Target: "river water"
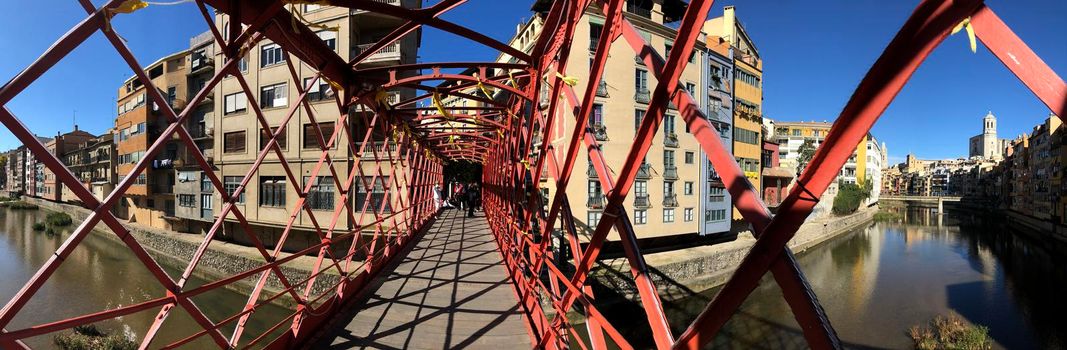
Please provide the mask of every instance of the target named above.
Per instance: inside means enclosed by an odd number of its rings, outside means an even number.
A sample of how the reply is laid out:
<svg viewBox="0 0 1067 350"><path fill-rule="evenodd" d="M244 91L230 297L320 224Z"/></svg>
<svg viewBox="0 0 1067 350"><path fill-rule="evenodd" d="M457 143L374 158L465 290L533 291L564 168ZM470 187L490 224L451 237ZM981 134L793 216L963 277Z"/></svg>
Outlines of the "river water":
<svg viewBox="0 0 1067 350"><path fill-rule="evenodd" d="M1026 349L1063 349L1067 344L1067 265L1063 248L1049 248L1000 223L997 218L950 212L940 217L927 209L900 210L904 217L900 222L876 223L847 233L798 255L798 261L845 346L849 348L913 348L913 343L906 333L909 327L927 322L935 316L953 313L969 322L987 326L995 348ZM807 348L803 335L773 278L768 275L712 343L716 348L765 349ZM632 304L616 305L601 307L616 326L621 325L628 339L637 339L637 347L653 347L643 311ZM681 333L717 292L716 289L692 293L680 300L663 302L675 336Z"/></svg>
<svg viewBox="0 0 1067 350"><path fill-rule="evenodd" d="M13 330L144 301L162 296L164 291L159 283L122 243L102 236L112 234L94 230L74 251L48 281L41 288L6 329ZM23 211L0 208L0 303L6 303L69 236L78 223L61 229L54 235L33 231L31 224L44 221L47 211ZM199 308L215 323L239 311L247 300L246 296L227 290L215 290L193 298ZM106 331L121 333L138 342L151 324L159 309L155 308L99 323L96 325ZM151 347L157 348L202 330L183 309L175 307ZM259 308L249 322L241 342L247 342L287 315L285 308L273 305L267 305ZM27 344L36 349L53 348L53 334L26 339ZM202 337L184 348L218 348L206 337ZM179 276L184 267L164 264L163 268L173 277ZM186 290L201 285L206 281L194 277L187 283ZM233 326L222 328L222 333L228 337L232 332Z"/></svg>

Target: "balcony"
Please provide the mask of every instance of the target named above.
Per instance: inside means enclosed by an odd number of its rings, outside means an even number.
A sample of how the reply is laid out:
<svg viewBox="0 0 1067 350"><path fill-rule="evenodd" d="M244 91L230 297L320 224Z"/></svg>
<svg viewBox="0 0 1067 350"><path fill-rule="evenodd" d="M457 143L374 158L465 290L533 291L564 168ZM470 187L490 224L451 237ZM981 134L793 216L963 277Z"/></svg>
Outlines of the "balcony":
<svg viewBox="0 0 1067 350"><path fill-rule="evenodd" d="M386 62L391 61L399 61L401 58L400 42L395 42L380 49L367 57L362 63ZM360 44L353 50L352 55L354 57L371 48L376 43L368 43L366 44Z"/></svg>
<svg viewBox="0 0 1067 350"><path fill-rule="evenodd" d="M677 167L672 165L673 166L666 166L664 171L664 175L663 176L665 180L676 180L679 178L678 175Z"/></svg>
<svg viewBox="0 0 1067 350"><path fill-rule="evenodd" d="M597 88L596 92L596 96L599 97L609 97L607 87L607 85L605 81L600 81Z"/></svg>
<svg viewBox="0 0 1067 350"><path fill-rule="evenodd" d="M675 105L673 101L668 101L668 108L672 110L676 110L678 109L676 105Z"/></svg>
<svg viewBox="0 0 1067 350"><path fill-rule="evenodd" d="M606 132L606 126L601 123L596 123L591 127L591 131L594 137L598 141L607 141L609 140L608 136Z"/></svg>
<svg viewBox="0 0 1067 350"><path fill-rule="evenodd" d="M368 143L363 153L363 157L369 158L377 156L381 159L388 159L392 154L396 153L397 149L395 144L378 141L379 142Z"/></svg>
<svg viewBox="0 0 1067 350"><path fill-rule="evenodd" d="M641 89L636 92L634 97L636 102L640 103L647 104L650 102L650 92L646 89Z"/></svg>
<svg viewBox="0 0 1067 350"><path fill-rule="evenodd" d="M636 176L636 179L640 179L647 180L652 178L652 174L651 165L647 163L643 163L638 170L638 172Z"/></svg>
<svg viewBox="0 0 1067 350"><path fill-rule="evenodd" d="M651 202L648 193L636 193L634 199L634 208L644 209L651 208Z"/></svg>
<svg viewBox="0 0 1067 350"><path fill-rule="evenodd" d="M634 55L635 63L640 66L645 66L645 63L643 59L640 55Z"/></svg>
<svg viewBox="0 0 1067 350"><path fill-rule="evenodd" d="M189 128L189 132L194 140L205 139L209 139L213 138L214 134L214 126L199 125L195 125Z"/></svg>
<svg viewBox="0 0 1067 350"><path fill-rule="evenodd" d="M602 193L588 194L587 207L591 209L603 209L607 202L606 196Z"/></svg>
<svg viewBox="0 0 1067 350"><path fill-rule="evenodd" d="M671 193L664 196L662 203L665 208L673 208L678 206L677 195L676 193Z"/></svg>
<svg viewBox="0 0 1067 350"><path fill-rule="evenodd" d="M664 145L667 147L675 148L679 147L679 142L678 137L676 133L670 132L672 133L667 133L664 137Z"/></svg>
<svg viewBox="0 0 1067 350"><path fill-rule="evenodd" d="M598 176L596 171L593 165L591 164L590 163L587 167L587 176L591 178L592 179L596 179Z"/></svg>
<svg viewBox="0 0 1067 350"><path fill-rule="evenodd" d="M190 66L190 72L186 75L195 75L214 71L214 58L206 56L202 56L191 60Z"/></svg>

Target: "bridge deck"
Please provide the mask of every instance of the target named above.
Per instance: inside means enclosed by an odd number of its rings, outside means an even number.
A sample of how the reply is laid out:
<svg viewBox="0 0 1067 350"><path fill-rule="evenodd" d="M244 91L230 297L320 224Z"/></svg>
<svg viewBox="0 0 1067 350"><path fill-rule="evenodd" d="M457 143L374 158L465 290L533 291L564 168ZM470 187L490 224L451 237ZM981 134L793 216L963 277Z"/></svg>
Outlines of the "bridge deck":
<svg viewBox="0 0 1067 350"><path fill-rule="evenodd" d="M485 219L480 212L476 218L464 218L458 210L446 210L392 271L382 274L371 286L381 284L374 293L342 314L315 348L348 349L352 348L395 349L508 348L529 348L531 344L522 312Z"/></svg>

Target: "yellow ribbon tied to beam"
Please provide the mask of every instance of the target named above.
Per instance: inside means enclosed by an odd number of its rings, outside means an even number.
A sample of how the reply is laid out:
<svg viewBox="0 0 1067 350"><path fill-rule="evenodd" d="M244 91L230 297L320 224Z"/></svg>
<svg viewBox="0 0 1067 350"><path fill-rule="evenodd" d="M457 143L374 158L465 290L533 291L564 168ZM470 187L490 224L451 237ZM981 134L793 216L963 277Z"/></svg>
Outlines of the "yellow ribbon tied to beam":
<svg viewBox="0 0 1067 350"><path fill-rule="evenodd" d="M518 88L517 83L514 78L512 72L509 70L508 69L509 82L513 87Z"/></svg>
<svg viewBox="0 0 1067 350"><path fill-rule="evenodd" d="M569 86L575 86L579 80L578 78L570 76L565 76L561 74L558 72L556 72L556 77L562 80L563 82Z"/></svg>
<svg viewBox="0 0 1067 350"><path fill-rule="evenodd" d="M473 76L477 81L477 86L480 90L487 98L491 99L493 98L487 87L483 84L482 79L480 78L478 73L474 73Z"/></svg>
<svg viewBox="0 0 1067 350"><path fill-rule="evenodd" d="M432 102L434 106L437 110L439 114L440 114L444 117L449 120L454 120L454 117L444 109L442 105L440 93L434 92L432 96Z"/></svg>
<svg viewBox="0 0 1067 350"><path fill-rule="evenodd" d="M971 24L971 17L967 17L953 28L950 35L954 35L960 31L960 30L965 29L967 33L969 41L970 47L972 53L976 53L976 38L974 30Z"/></svg>
<svg viewBox="0 0 1067 350"><path fill-rule="evenodd" d="M524 165L524 166L528 171L531 167L531 166L528 160L524 159L519 162Z"/></svg>

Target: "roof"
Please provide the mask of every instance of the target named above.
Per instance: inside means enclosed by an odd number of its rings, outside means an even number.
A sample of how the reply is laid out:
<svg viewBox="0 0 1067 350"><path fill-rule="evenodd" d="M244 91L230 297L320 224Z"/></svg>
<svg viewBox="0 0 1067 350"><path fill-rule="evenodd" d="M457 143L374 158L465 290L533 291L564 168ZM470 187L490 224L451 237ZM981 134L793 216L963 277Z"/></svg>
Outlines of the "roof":
<svg viewBox="0 0 1067 350"><path fill-rule="evenodd" d="M788 178L793 178L794 176L790 171L781 167L772 167L770 168L763 168L762 173L763 177Z"/></svg>

